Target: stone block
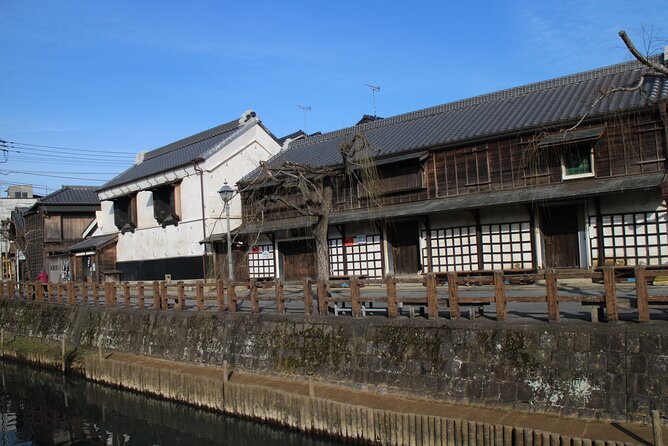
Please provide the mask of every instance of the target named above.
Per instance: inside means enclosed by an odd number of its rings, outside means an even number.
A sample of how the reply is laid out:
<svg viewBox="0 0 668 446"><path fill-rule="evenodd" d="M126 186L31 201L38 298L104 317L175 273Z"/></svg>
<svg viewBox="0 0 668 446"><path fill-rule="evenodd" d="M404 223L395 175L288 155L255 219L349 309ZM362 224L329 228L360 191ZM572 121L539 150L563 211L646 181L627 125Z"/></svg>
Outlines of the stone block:
<svg viewBox="0 0 668 446"><path fill-rule="evenodd" d="M625 337L625 333L612 333L609 336L608 344L609 342L609 350L613 352L624 352L626 347Z"/></svg>
<svg viewBox="0 0 668 446"><path fill-rule="evenodd" d="M647 367L647 358L644 354L640 354L628 357L627 356L628 367L627 365L628 372L632 373L643 374L647 373L648 368Z"/></svg>
<svg viewBox="0 0 668 446"><path fill-rule="evenodd" d="M590 342L590 348L592 352L596 352L607 351L609 348L609 335L606 333L595 333L591 335Z"/></svg>
<svg viewBox="0 0 668 446"><path fill-rule="evenodd" d="M579 332L575 337L573 341L573 352L588 352L590 349L590 334L585 332Z"/></svg>
<svg viewBox="0 0 668 446"><path fill-rule="evenodd" d="M649 334L645 334L640 337L640 354L654 354L661 353L661 337L658 335Z"/></svg>
<svg viewBox="0 0 668 446"><path fill-rule="evenodd" d="M626 397L626 393L622 391L613 392L615 391L607 393L606 406L607 412L615 414L622 414L626 413L627 405Z"/></svg>
<svg viewBox="0 0 668 446"><path fill-rule="evenodd" d="M668 380L668 355L653 355L648 358L650 362L649 367L649 372L652 376L661 377Z"/></svg>
<svg viewBox="0 0 668 446"><path fill-rule="evenodd" d="M499 387L500 387L500 401L503 403L512 403L517 400L518 390L517 385L513 383L509 382L502 382Z"/></svg>
<svg viewBox="0 0 668 446"><path fill-rule="evenodd" d="M598 352L592 352L588 360L587 369L590 373L600 373L606 371L607 367L606 355L602 353Z"/></svg>
<svg viewBox="0 0 668 446"><path fill-rule="evenodd" d="M523 402L527 403L533 401L533 391L531 387L524 383L522 383L517 385L517 400Z"/></svg>

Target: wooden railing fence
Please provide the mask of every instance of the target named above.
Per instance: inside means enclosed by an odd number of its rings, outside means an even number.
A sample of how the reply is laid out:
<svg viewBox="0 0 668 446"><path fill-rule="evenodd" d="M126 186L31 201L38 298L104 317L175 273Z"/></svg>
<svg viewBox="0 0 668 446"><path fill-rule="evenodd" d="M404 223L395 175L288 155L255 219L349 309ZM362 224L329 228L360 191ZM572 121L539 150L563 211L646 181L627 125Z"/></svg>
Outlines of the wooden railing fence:
<svg viewBox="0 0 668 446"><path fill-rule="evenodd" d="M222 281L187 284L182 282L86 283L52 283L4 281L0 283L0 299L19 299L56 304L99 306L182 311L189 308L206 312L214 307L215 311L235 313L242 310L254 313L272 310L279 314L294 312L314 315L314 300L318 315L347 313L354 317L380 312L391 318L398 318L401 308L420 308L429 319L436 319L448 314L450 319L460 319L463 308L468 308L472 316L474 310L495 303L495 320L504 321L508 319L508 306L517 303L544 303L548 321L557 322L561 319L560 303L574 302L591 307L593 322L603 314L608 322L619 321L619 306L617 278L620 268L605 267L598 271L563 272L551 269L538 273L517 275L496 271L488 271L474 276L463 272L430 273L423 276L422 287L413 287L409 293L399 287L415 280L404 280L391 276L385 278L384 287L370 286L368 281L355 277L325 281L305 279L298 293L293 286L287 296L284 283L277 279L273 281L226 282ZM668 305L668 288L649 286L657 277L668 276L668 267L649 267L641 266L623 269L635 281L634 296L627 300L637 311L637 321L650 322L650 307ZM564 293L560 291L558 280L571 278L588 279L602 283L602 293L571 291ZM488 293L481 296L469 296L461 292L463 285L468 292L470 283L487 285ZM523 283L544 282L544 287L524 287L522 293L513 292L507 285L519 281Z"/></svg>

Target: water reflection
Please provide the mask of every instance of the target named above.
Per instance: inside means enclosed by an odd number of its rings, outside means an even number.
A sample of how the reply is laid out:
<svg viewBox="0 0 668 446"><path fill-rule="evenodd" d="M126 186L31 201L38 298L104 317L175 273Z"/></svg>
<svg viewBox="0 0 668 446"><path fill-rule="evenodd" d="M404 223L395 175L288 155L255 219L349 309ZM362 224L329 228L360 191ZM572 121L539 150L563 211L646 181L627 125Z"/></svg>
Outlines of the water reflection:
<svg viewBox="0 0 668 446"><path fill-rule="evenodd" d="M0 411L2 446L97 445L123 446L136 445L223 445L256 446L260 445L293 446L335 446L343 443L303 435L274 427L200 410L187 406L146 397L138 394L118 390L77 379L67 379L59 375L11 363L0 363L1 386Z"/></svg>

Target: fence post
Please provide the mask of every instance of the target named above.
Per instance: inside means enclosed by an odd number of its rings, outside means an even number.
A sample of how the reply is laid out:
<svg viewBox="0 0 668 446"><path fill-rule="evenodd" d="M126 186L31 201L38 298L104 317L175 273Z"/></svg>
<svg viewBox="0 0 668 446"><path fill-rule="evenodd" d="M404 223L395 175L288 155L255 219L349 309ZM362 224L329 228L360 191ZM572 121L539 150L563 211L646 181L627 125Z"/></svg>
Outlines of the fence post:
<svg viewBox="0 0 668 446"><path fill-rule="evenodd" d="M5 297L5 281L1 281L0 284L0 299L4 299Z"/></svg>
<svg viewBox="0 0 668 446"><path fill-rule="evenodd" d="M438 292L437 288L436 277L434 273L429 273L426 275L427 295L427 303L428 319L437 319L439 315L438 308Z"/></svg>
<svg viewBox="0 0 668 446"><path fill-rule="evenodd" d="M495 300L496 312L496 317L497 321L505 321L507 313L506 298L506 292L503 271L494 271Z"/></svg>
<svg viewBox="0 0 668 446"><path fill-rule="evenodd" d="M177 296L174 309L175 308L177 310L181 310L185 308L185 284L182 282L178 282L177 285Z"/></svg>
<svg viewBox="0 0 668 446"><path fill-rule="evenodd" d="M153 290L153 305L155 309L161 309L161 305L162 299L160 295L160 286L158 281L154 281L152 286Z"/></svg>
<svg viewBox="0 0 668 446"><path fill-rule="evenodd" d="M398 314L397 302L396 279L392 276L388 275L386 278L387 302L388 312L388 318L396 318Z"/></svg>
<svg viewBox="0 0 668 446"><path fill-rule="evenodd" d="M554 322L559 322L560 316L559 309L558 294L556 273L555 273L554 269L549 269L545 271L546 291L546 295L548 314L549 321Z"/></svg>
<svg viewBox="0 0 668 446"><path fill-rule="evenodd" d="M92 289L93 295L93 304L96 306L100 305L99 304L99 284L96 282L94 282L93 285L93 291Z"/></svg>
<svg viewBox="0 0 668 446"><path fill-rule="evenodd" d="M232 313L236 313L237 311L237 298L236 294L235 283L231 281L229 282L228 283L228 306L231 314Z"/></svg>
<svg viewBox="0 0 668 446"><path fill-rule="evenodd" d="M638 315L639 322L643 323L650 321L648 302L648 292L646 274L646 269L644 265L639 265L635 267L636 295L637 299Z"/></svg>
<svg viewBox="0 0 668 446"><path fill-rule="evenodd" d="M167 283L163 281L164 282L160 282L160 291L161 303L161 307L166 310L169 309L169 292L168 288Z"/></svg>
<svg viewBox="0 0 668 446"><path fill-rule="evenodd" d="M110 300L112 308L117 306L117 288L116 283L110 283Z"/></svg>
<svg viewBox="0 0 668 446"><path fill-rule="evenodd" d="M88 300L89 302L88 295L88 284L85 282L83 282L82 285L82 303L84 306L88 306Z"/></svg>
<svg viewBox="0 0 668 446"><path fill-rule="evenodd" d="M318 310L320 315L327 315L327 286L324 280L318 279L316 284L317 288Z"/></svg>
<svg viewBox="0 0 668 446"><path fill-rule="evenodd" d="M130 284L126 281L123 286L124 286L124 304L125 308L130 308L131 306L131 293Z"/></svg>
<svg viewBox="0 0 668 446"><path fill-rule="evenodd" d="M10 298L15 299L16 297L16 285L14 281L10 280L8 286L9 287L8 292Z"/></svg>
<svg viewBox="0 0 668 446"><path fill-rule="evenodd" d="M55 303L55 296L53 292L54 286L53 287L54 284L50 282L47 285L47 291L48 297L47 295L47 300L52 303Z"/></svg>
<svg viewBox="0 0 668 446"><path fill-rule="evenodd" d="M615 275L613 267L604 267L603 270L604 288L605 294L606 318L608 322L614 322L618 321L618 316Z"/></svg>
<svg viewBox="0 0 668 446"><path fill-rule="evenodd" d="M458 320L460 319L460 309L458 301L459 300L458 289L457 276L456 272L447 272L448 288L448 292L450 312L450 318Z"/></svg>
<svg viewBox="0 0 668 446"><path fill-rule="evenodd" d="M61 282L57 282L56 287L57 298L57 302L58 304L62 304L63 303L62 288L62 284Z"/></svg>
<svg viewBox="0 0 668 446"><path fill-rule="evenodd" d="M249 289L251 308L252 313L256 314L259 313L258 290L257 284L255 279L250 279L250 284L249 282L250 287Z"/></svg>
<svg viewBox="0 0 668 446"><path fill-rule="evenodd" d="M68 305L74 305L76 297L75 296L75 290L74 283L72 282L68 282L67 285L67 301Z"/></svg>
<svg viewBox="0 0 668 446"><path fill-rule="evenodd" d="M650 415L651 413L652 428L653 434L654 446L663 446L662 435L662 431L660 414L659 410L651 410Z"/></svg>
<svg viewBox="0 0 668 446"><path fill-rule="evenodd" d="M140 309L144 309L145 307L145 294L144 283L145 282L141 281L136 284L137 288L138 302L138 308Z"/></svg>
<svg viewBox="0 0 668 446"><path fill-rule="evenodd" d="M359 282L357 277L353 276L350 280L350 290L351 308L351 312L352 316L357 318L361 316L361 305L359 300L360 298L360 291Z"/></svg>
<svg viewBox="0 0 668 446"><path fill-rule="evenodd" d="M311 290L311 285L309 279L304 279L303 283L304 301L304 311L306 315L312 315L313 309L313 300Z"/></svg>
<svg viewBox="0 0 668 446"><path fill-rule="evenodd" d="M276 310L278 314L284 314L285 312L284 286L280 279L275 279L275 286L276 306Z"/></svg>
<svg viewBox="0 0 668 446"><path fill-rule="evenodd" d="M218 312L220 313L224 312L224 281L222 280L217 280L216 283L216 292L217 296Z"/></svg>
<svg viewBox="0 0 668 446"><path fill-rule="evenodd" d="M199 281L196 284L196 290L197 310L200 311L204 311L204 286L203 282Z"/></svg>
<svg viewBox="0 0 668 446"><path fill-rule="evenodd" d="M43 287L41 282L35 282L35 285L34 283L36 297L38 302L42 302L44 298L43 293Z"/></svg>

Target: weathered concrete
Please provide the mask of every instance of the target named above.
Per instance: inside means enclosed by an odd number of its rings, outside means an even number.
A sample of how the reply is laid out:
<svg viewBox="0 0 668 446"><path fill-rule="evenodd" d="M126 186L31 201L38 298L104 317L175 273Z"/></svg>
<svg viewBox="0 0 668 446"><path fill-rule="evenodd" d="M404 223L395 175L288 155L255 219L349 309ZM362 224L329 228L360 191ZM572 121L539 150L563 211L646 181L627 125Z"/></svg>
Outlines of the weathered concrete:
<svg viewBox="0 0 668 446"><path fill-rule="evenodd" d="M263 315L243 315L146 311L46 305L5 300L0 303L0 327L19 335L58 342L65 333L69 345L96 348L100 343L106 348L175 360L217 365L227 360L233 368L305 378L311 374L323 381L361 388L413 394L440 400L588 418L636 421L647 419L650 408L658 408L663 414L668 413L668 330L661 325L605 324L515 324L414 320L357 320L346 318Z"/></svg>

